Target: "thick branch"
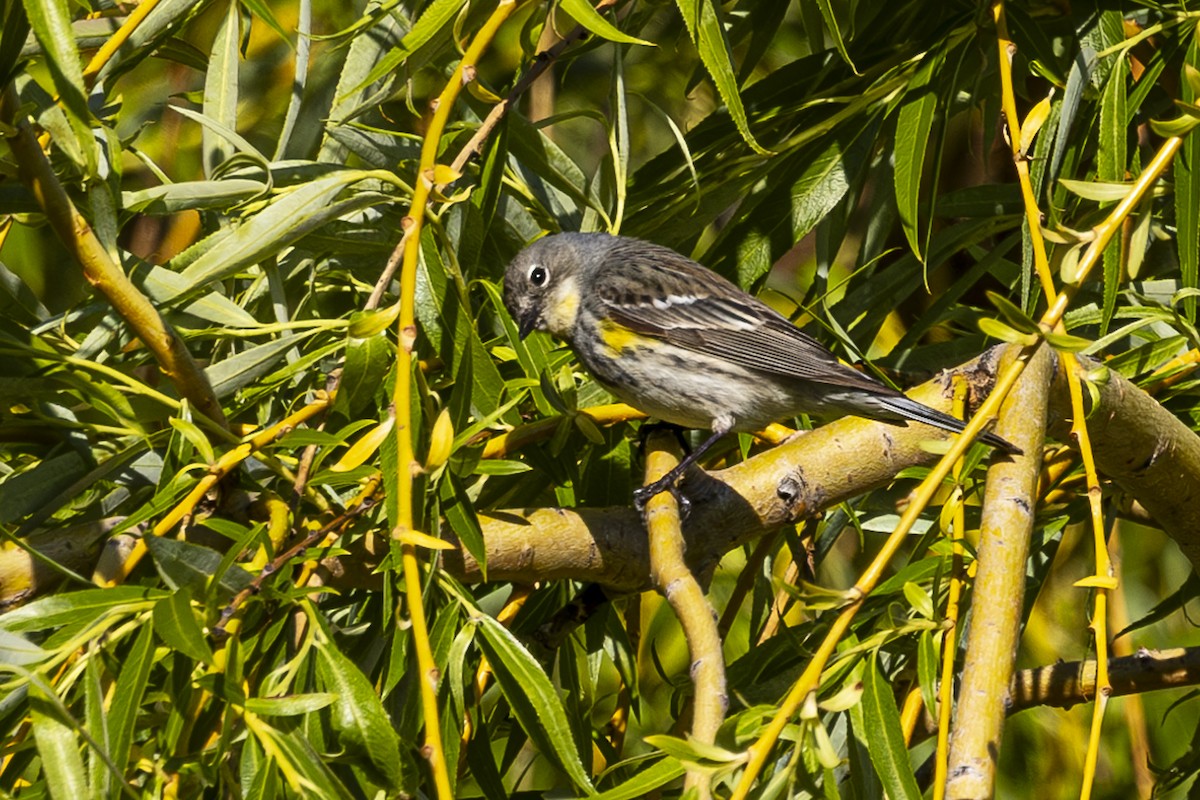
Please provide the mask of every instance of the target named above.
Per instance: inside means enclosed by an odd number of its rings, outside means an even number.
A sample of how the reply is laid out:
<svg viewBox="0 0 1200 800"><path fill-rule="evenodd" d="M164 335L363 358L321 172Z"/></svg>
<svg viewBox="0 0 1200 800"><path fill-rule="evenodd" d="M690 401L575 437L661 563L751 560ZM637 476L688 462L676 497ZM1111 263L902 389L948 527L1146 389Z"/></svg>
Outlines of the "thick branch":
<svg viewBox="0 0 1200 800"><path fill-rule="evenodd" d="M652 582L673 609L683 629L691 660L689 672L695 685L691 737L700 743L713 744L728 707L722 641L717 629L715 613L698 581L686 564L678 501L670 492L663 492L648 501L645 512L649 543ZM670 434L661 431L651 436L647 444L650 450L646 466L646 485L657 481L680 462L679 445ZM695 788L700 799L711 797L710 775L706 771L693 769L687 775L684 789Z"/></svg>
<svg viewBox="0 0 1200 800"><path fill-rule="evenodd" d="M1141 649L1134 655L1112 659L1109 663L1109 675L1112 686L1112 696L1144 693L1149 691L1200 684L1200 647L1158 650ZM1015 676L1011 684L1008 708L1009 714L1038 706L1069 708L1079 703L1090 702L1095 698L1096 661L1082 662L1063 662L1022 671Z"/></svg>
<svg viewBox="0 0 1200 800"><path fill-rule="evenodd" d="M1161 528L1173 538L1195 569L1200 568L1200 438L1180 420L1148 394L1120 375L1090 360L1080 359L1082 369L1091 371L1092 384L1098 397L1086 421L1099 472L1135 498ZM1072 418L1065 377L1060 368L1053 387L1050 417L1050 435L1067 442Z"/></svg>
<svg viewBox="0 0 1200 800"><path fill-rule="evenodd" d="M1023 606L1025 566L1033 526L1049 392L1055 361L1048 347L1042 347L1030 362L1002 408L996 433L1023 449L1026 455L994 462L988 471L983 507L974 599L948 763L947 798L991 797L994 791L995 765L1006 711L1004 691L1013 673Z"/></svg>
<svg viewBox="0 0 1200 800"><path fill-rule="evenodd" d="M925 425L892 425L845 417L723 471L689 473L682 486L693 506L684 526L689 566L701 575L730 550L786 523L818 514L827 508L890 482L903 468L935 462L938 456L921 447L924 443L947 435ZM596 581L619 590L649 589L650 568L645 531L638 514L630 507L603 508L512 510L479 515L486 546L489 579L524 582L561 578ZM910 392L913 397L936 408L949 409L952 373L965 376L978 396L988 393L998 349ZM445 565L455 574L468 582L482 579L477 563L464 550L448 552ZM444 525L442 535L453 539L453 532Z"/></svg>

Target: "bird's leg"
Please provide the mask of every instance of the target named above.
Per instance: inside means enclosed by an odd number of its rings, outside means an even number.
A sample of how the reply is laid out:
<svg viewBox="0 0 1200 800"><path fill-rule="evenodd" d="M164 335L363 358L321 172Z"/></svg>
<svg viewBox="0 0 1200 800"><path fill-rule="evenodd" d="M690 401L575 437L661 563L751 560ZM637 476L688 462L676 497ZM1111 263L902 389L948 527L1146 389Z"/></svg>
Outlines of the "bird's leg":
<svg viewBox="0 0 1200 800"><path fill-rule="evenodd" d="M639 455L644 455L649 435L657 431L669 431L674 435L684 453L690 452L691 446L685 435L686 429L676 424L659 420L653 420L643 423L637 430L638 449Z"/></svg>
<svg viewBox="0 0 1200 800"><path fill-rule="evenodd" d="M684 458L679 464L653 483L636 489L633 494L635 508L641 512L650 498L664 491L676 489L676 484L686 471L690 467L728 431L718 426L702 444ZM690 504L676 492L676 497L680 502L682 515L686 515L685 506Z"/></svg>

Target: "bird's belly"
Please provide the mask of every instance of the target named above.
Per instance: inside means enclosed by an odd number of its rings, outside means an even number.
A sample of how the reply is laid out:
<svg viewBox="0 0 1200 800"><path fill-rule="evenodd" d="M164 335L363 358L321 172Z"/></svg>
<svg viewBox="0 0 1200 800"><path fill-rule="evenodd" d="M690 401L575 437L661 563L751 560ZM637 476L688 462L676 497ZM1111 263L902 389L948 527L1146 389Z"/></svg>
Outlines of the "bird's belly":
<svg viewBox="0 0 1200 800"><path fill-rule="evenodd" d="M658 342L653 346L627 350L615 356L605 352L580 353L581 359L596 379L618 398L653 417L685 427L711 429L718 417L732 417L734 430L747 431L759 430L777 419L796 413L794 399L784 386L768 377L713 357Z"/></svg>

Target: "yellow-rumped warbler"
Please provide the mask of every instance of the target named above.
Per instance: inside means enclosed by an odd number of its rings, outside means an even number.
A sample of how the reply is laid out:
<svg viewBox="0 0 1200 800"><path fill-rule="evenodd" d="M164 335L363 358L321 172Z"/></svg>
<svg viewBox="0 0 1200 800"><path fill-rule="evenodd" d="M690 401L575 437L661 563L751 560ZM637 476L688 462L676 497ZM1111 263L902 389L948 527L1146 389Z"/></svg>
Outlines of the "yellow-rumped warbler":
<svg viewBox="0 0 1200 800"><path fill-rule="evenodd" d="M535 329L546 331L570 344L585 368L615 396L653 417L686 427L710 429L713 435L661 480L634 493L639 504L674 485L685 469L723 435L732 431L755 431L779 419L800 413L853 415L891 422L917 421L957 433L965 423L915 401L871 377L839 362L829 350L793 325L789 320L709 269L665 247L632 238L602 234L565 233L544 237L522 250L507 268L503 301L517 323L522 339ZM980 440L1011 454L1022 452L995 434L983 433Z"/></svg>

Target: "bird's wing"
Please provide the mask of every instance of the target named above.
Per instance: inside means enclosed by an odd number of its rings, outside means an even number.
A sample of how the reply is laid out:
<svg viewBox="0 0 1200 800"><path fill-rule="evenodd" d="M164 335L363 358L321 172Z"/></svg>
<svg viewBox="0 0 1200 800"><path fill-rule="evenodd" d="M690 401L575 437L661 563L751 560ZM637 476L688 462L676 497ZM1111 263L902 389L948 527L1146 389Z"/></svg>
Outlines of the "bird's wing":
<svg viewBox="0 0 1200 800"><path fill-rule="evenodd" d="M662 257L628 254L620 270L600 275L594 288L608 318L643 335L658 338L675 346L718 357L760 372L890 395L894 392L878 381L839 362L829 350L765 304L703 267L666 250Z"/></svg>

